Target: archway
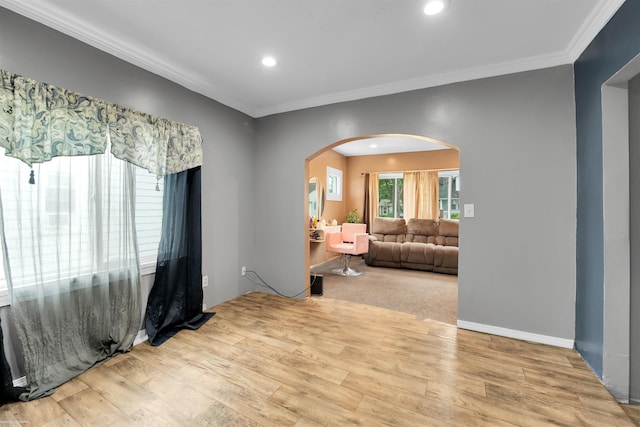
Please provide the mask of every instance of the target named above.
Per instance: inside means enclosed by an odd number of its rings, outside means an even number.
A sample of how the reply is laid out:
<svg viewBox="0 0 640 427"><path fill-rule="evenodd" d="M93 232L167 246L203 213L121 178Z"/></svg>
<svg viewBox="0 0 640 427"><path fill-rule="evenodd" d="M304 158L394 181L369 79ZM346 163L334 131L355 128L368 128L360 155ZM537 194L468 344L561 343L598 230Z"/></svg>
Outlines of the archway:
<svg viewBox="0 0 640 427"><path fill-rule="evenodd" d="M338 225L343 222L348 212L356 208L361 219L364 208L364 173L396 174L402 177L403 172L423 170L458 171L460 166L458 148L442 141L423 136L399 134L378 134L340 140L309 156L305 161L305 183L312 179L314 189L318 181L318 188L326 188L326 168L336 169L343 172L341 200L318 202L308 197L313 193L305 192L305 213L307 206L324 205L323 215L319 217L319 221L323 219L326 224L331 224L333 219ZM327 254L322 242L312 240L307 246L305 259L306 265L307 288L308 292L312 278L313 267L331 261L331 253ZM456 194L453 217L458 219L459 203L459 193ZM449 217L450 211L446 210L441 212ZM458 178L452 181L446 178L450 182L459 182ZM304 223L309 225L309 216Z"/></svg>

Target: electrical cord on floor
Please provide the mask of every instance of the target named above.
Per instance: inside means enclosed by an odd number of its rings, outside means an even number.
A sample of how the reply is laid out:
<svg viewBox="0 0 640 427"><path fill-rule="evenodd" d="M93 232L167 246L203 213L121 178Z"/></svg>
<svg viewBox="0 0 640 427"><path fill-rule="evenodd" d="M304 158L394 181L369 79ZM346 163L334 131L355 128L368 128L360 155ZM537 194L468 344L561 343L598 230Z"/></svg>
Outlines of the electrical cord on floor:
<svg viewBox="0 0 640 427"><path fill-rule="evenodd" d="M247 274L252 273L259 281L258 285L259 284L260 284L268 288L277 294L277 295L288 298L295 298L303 294L306 294L310 289L311 288L306 288L302 291L294 295L289 296L281 293L276 289L270 285L263 279L261 278L257 272L251 270L247 270L246 272ZM311 284L312 286L315 281L315 279L317 275L314 273L314 279Z"/></svg>

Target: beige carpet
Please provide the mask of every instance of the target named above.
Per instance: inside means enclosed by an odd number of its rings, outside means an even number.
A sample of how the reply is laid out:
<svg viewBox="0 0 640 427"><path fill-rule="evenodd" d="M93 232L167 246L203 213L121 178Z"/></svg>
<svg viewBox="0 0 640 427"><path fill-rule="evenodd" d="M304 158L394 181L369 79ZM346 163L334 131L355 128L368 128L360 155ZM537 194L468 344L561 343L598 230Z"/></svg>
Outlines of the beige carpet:
<svg viewBox="0 0 640 427"><path fill-rule="evenodd" d="M389 309L414 315L421 319L431 319L455 325L457 321L457 310L458 280L457 276L429 272L391 268L367 266L361 257L353 257L351 263L352 268L363 271L363 275L355 277L344 277L332 274L331 270L340 265L339 258L312 269L312 273L321 274L323 278L323 296L336 299L365 304Z"/></svg>

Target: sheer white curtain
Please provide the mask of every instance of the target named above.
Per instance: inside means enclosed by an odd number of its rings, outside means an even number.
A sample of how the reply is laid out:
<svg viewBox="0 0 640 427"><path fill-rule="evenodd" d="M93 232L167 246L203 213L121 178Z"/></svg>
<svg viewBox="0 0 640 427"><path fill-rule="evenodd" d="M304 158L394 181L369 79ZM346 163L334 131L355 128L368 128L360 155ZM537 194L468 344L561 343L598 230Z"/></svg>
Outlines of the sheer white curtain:
<svg viewBox="0 0 640 427"><path fill-rule="evenodd" d="M21 162L5 156L0 148L0 237L5 245L4 256L6 276L17 333L22 344L29 392L20 398L32 399L48 394L52 389L113 354L130 349L141 323L140 278L134 219L134 188L133 165L107 154L90 156L60 157L34 166L35 184L28 184L29 168Z"/></svg>
<svg viewBox="0 0 640 427"><path fill-rule="evenodd" d="M29 392L24 398L37 398L111 354L129 349L140 326L139 256L137 252L134 216L134 179L131 162L159 176L178 173L198 167L202 162L202 139L196 127L144 113L0 69L0 243L3 247L4 269L15 321L25 360ZM35 173L35 183L29 183L29 172ZM31 172L24 164L35 167Z"/></svg>

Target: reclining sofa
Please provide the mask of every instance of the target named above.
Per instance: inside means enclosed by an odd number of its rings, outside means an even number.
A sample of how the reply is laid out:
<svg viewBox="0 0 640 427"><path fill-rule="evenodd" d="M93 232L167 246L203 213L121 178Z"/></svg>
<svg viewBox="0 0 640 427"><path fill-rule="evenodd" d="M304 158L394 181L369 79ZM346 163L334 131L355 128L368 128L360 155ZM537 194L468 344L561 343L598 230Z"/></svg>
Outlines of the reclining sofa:
<svg viewBox="0 0 640 427"><path fill-rule="evenodd" d="M412 219L408 220L376 217L374 220L369 238L369 250L363 257L367 265L413 269L458 275L458 221L443 219L438 220Z"/></svg>

